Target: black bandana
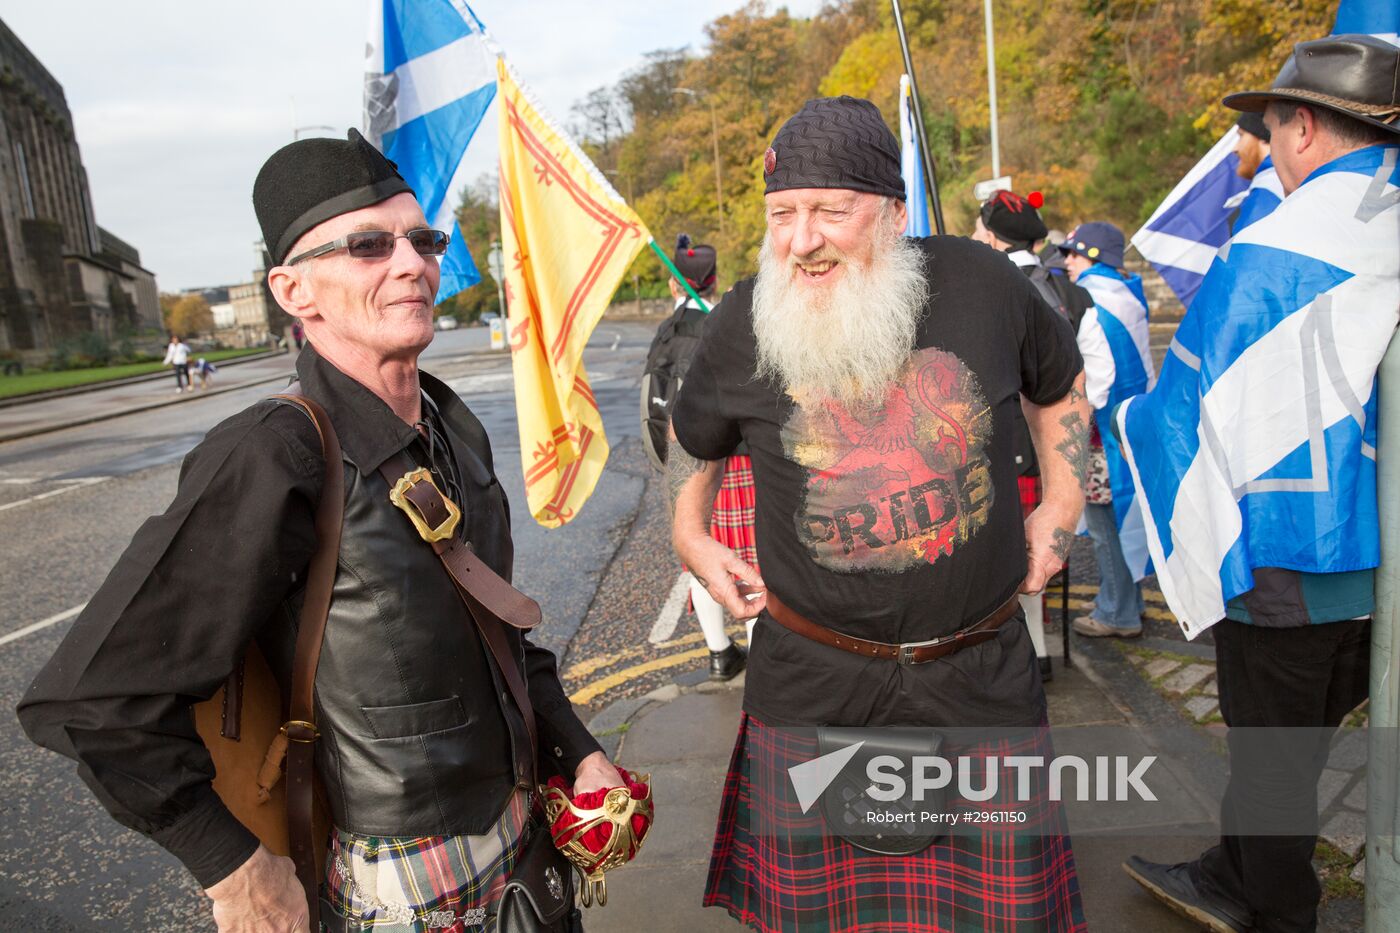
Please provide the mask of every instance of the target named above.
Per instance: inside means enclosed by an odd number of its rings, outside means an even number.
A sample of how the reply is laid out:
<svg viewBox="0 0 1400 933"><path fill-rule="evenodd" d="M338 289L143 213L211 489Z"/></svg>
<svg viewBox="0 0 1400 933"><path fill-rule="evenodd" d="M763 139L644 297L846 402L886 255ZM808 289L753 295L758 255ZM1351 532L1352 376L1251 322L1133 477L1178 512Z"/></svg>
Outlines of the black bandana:
<svg viewBox="0 0 1400 933"><path fill-rule="evenodd" d="M843 96L811 100L781 127L765 155L765 194L790 189L821 188L844 189L906 199L905 187L901 173L900 146L875 105L867 100Z"/></svg>

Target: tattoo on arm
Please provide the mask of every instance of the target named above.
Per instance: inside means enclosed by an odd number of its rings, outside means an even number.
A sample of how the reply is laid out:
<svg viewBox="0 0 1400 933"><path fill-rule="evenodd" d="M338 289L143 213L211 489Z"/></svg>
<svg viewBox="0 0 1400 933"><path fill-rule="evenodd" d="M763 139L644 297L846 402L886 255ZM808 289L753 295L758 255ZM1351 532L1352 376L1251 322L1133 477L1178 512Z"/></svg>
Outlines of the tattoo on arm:
<svg viewBox="0 0 1400 933"><path fill-rule="evenodd" d="M1079 380L1077 379L1072 385L1069 394L1069 399L1072 404L1087 399L1086 394L1079 388Z"/></svg>
<svg viewBox="0 0 1400 933"><path fill-rule="evenodd" d="M1078 410L1061 417L1059 424L1066 430L1066 436L1055 448L1068 464L1082 491L1087 491L1089 427Z"/></svg>
<svg viewBox="0 0 1400 933"><path fill-rule="evenodd" d="M1074 535L1062 528L1054 528L1053 533L1053 539L1051 545L1051 550L1062 562L1067 561L1073 545Z"/></svg>
<svg viewBox="0 0 1400 933"><path fill-rule="evenodd" d="M682 448L680 444L672 440L668 446L666 468L669 502L673 516L676 503L687 482L695 476L705 473L711 466L710 462L700 460L692 456Z"/></svg>

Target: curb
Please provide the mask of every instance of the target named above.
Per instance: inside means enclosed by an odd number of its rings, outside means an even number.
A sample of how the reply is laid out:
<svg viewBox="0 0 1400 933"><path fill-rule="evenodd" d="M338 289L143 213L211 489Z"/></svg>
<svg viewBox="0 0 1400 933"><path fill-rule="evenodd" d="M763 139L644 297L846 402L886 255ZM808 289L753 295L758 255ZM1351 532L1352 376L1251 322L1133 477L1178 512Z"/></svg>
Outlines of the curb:
<svg viewBox="0 0 1400 933"><path fill-rule="evenodd" d="M171 378L171 374L168 368L157 372L96 382L65 388L25 394L0 400L0 409L4 409L59 398L83 394L126 385ZM220 370L244 363L252 362L289 354L288 350L278 350L238 357L223 363L216 364Z"/></svg>
<svg viewBox="0 0 1400 933"><path fill-rule="evenodd" d="M587 721L586 728L599 742L610 760L614 760L619 752L628 728L655 707L674 701L682 696L696 693L709 694L743 689L746 677L746 670L728 682L711 682L707 680L689 684L682 682L688 678L684 674L676 679L641 696L625 698L613 701Z"/></svg>
<svg viewBox="0 0 1400 933"><path fill-rule="evenodd" d="M264 384L286 380L286 373L280 375L242 382L202 392L193 398L179 397L141 405L113 413L105 413L63 422L36 426L5 434L0 434L0 443L33 437L108 420L180 404Z"/></svg>

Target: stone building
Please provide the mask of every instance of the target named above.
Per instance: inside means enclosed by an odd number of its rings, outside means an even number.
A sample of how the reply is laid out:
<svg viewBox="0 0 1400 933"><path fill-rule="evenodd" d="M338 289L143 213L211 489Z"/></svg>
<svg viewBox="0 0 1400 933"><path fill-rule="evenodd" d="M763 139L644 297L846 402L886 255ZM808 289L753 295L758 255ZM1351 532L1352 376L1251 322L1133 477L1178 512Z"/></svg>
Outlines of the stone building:
<svg viewBox="0 0 1400 933"><path fill-rule="evenodd" d="M252 281L230 287L230 297L234 310L235 324L239 333L240 345L248 347L265 344L271 336L285 340L293 320L276 304L267 285L267 267L269 259L263 243L259 240L254 246L254 268L252 272Z"/></svg>
<svg viewBox="0 0 1400 933"><path fill-rule="evenodd" d="M90 331L109 337L116 331L158 325L160 317L154 276L141 266L138 251L97 225L72 119L62 87L4 23L0 21L0 352L42 351Z"/></svg>

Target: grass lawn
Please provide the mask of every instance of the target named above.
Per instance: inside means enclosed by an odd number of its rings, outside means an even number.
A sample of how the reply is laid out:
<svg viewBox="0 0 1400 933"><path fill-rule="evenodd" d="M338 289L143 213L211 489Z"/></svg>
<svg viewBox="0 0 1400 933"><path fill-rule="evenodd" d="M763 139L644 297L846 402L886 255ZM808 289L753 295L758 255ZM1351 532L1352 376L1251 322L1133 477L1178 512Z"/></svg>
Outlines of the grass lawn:
<svg viewBox="0 0 1400 933"><path fill-rule="evenodd" d="M95 368L29 373L22 375L0 377L0 398L11 397L114 380L156 372L168 371L168 367L157 361ZM205 352L200 355L214 363L248 355L267 352L265 347L255 348L219 350ZM197 357L192 353L191 362Z"/></svg>

